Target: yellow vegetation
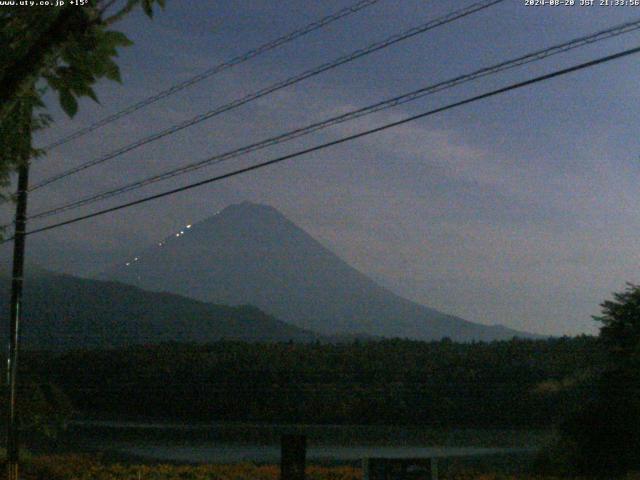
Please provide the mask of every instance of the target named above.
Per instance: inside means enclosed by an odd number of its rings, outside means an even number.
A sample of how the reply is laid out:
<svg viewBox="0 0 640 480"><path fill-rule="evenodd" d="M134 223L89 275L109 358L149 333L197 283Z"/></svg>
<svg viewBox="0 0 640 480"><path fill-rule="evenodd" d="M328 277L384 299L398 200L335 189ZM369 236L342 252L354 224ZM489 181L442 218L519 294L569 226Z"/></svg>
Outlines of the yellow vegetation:
<svg viewBox="0 0 640 480"><path fill-rule="evenodd" d="M279 480L279 467L274 465L233 464L227 465L126 465L100 462L97 458L85 455L65 455L63 456L52 456L36 457L25 465L23 475L26 480L179 480ZM309 466L307 470L307 480L361 480L362 476L361 470L353 467L331 467Z"/></svg>
<svg viewBox="0 0 640 480"><path fill-rule="evenodd" d="M233 464L211 465L171 465L167 464L149 465L127 465L115 463L103 463L96 457L85 455L60 455L35 457L27 461L22 472L23 480L279 480L279 467L275 465ZM308 480L362 480L362 469L347 466L335 467L325 467L310 465L306 471ZM441 476L442 480L568 480L560 477L544 476L459 473L449 476ZM627 480L640 480L640 475L627 476Z"/></svg>

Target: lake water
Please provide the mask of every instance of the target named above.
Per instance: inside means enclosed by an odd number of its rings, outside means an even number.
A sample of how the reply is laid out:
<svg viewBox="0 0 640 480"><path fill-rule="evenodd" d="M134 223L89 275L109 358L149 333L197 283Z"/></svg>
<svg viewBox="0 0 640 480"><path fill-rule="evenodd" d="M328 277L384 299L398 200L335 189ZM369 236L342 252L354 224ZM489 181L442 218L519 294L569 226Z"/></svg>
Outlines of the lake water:
<svg viewBox="0 0 640 480"><path fill-rule="evenodd" d="M309 461L321 463L355 463L366 457L428 457L471 456L530 451L533 446L528 437L516 438L522 432L496 431L454 431L435 433L431 430L407 427L326 426L225 424L209 425L195 425L111 422L77 422L72 425L75 441L93 450L107 451L152 460L198 463L230 463L243 462L278 463L280 458L279 437L285 433L306 434L308 439L307 457Z"/></svg>
<svg viewBox="0 0 640 480"><path fill-rule="evenodd" d="M230 463L245 462L278 463L280 459L280 449L278 445L267 446L261 445L205 444L196 445L143 444L122 442L108 445L112 451L153 459L194 463ZM324 463L341 462L352 462L360 460L366 457L385 457L392 458L421 457L474 456L513 451L513 449L460 447L428 447L412 446L395 447L366 445L368 446L310 446L307 451L307 460Z"/></svg>

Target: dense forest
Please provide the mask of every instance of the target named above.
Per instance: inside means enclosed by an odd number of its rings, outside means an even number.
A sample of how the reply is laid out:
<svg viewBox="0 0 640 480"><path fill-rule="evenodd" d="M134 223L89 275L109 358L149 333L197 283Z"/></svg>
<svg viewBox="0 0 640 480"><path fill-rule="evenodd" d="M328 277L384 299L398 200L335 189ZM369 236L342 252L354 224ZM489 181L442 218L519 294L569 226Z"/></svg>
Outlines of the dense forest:
<svg viewBox="0 0 640 480"><path fill-rule="evenodd" d="M584 400L602 362L602 354L595 337L582 337L542 340L514 340L486 343L422 342L406 340L390 340L339 344L219 342L207 345L175 344L152 345L115 350L86 350L57 354L30 352L24 356L27 377L51 381L63 390L80 413L124 418L151 417L190 421L238 421L287 423L376 424L488 427L548 427Z"/></svg>

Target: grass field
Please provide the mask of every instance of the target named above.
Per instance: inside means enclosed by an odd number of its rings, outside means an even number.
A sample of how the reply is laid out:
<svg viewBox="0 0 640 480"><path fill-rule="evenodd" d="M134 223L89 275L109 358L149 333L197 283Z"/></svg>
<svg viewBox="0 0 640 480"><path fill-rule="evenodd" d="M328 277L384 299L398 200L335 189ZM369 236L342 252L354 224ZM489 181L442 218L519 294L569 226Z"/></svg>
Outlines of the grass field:
<svg viewBox="0 0 640 480"><path fill-rule="evenodd" d="M24 480L173 480L279 480L279 467L274 465L232 464L228 465L172 465L168 464L144 465L113 463L103 463L98 458L84 455L65 455L36 457L25 463L22 471ZM310 480L362 480L362 470L352 467L324 467L308 466L306 477Z"/></svg>
<svg viewBox="0 0 640 480"><path fill-rule="evenodd" d="M43 456L31 458L25 461L22 470L22 478L26 480L279 480L279 467L275 465L236 464L222 465L181 465L159 464L151 465L102 462L98 456L74 455ZM461 470L440 474L440 480L568 480L564 477L544 476L526 474L482 473ZM362 469L350 466L325 467L309 465L306 472L308 480L362 480ZM640 475L627 476L627 480L640 480Z"/></svg>

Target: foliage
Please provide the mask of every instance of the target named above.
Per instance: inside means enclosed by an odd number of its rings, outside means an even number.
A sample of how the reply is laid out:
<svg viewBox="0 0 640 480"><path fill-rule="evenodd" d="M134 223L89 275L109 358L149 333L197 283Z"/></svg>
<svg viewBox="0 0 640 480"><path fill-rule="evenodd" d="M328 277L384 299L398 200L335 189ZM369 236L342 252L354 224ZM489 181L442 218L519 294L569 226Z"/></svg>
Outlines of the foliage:
<svg viewBox="0 0 640 480"><path fill-rule="evenodd" d="M3 105L2 116L12 109L19 98L41 77L59 94L62 108L72 117L77 111L77 98L87 96L97 101L93 86L98 79L105 78L120 82L119 69L113 58L117 57L117 47L132 45L131 41L121 32L110 30L111 25L122 18L137 5L141 5L146 14L152 17L154 2L164 7L164 0L126 0L122 2L107 0L89 0L83 7L69 5L53 10L48 7L15 8L4 10L0 16L0 39L3 45L0 79L3 100L8 101L8 105ZM111 15L107 12L116 9Z"/></svg>
<svg viewBox="0 0 640 480"><path fill-rule="evenodd" d="M64 429L73 411L70 400L59 387L49 382L38 381L33 378L26 378L20 383L18 392L20 403L19 427L23 435L33 440L53 440ZM5 412L8 398L6 389L1 389L0 398L1 411ZM6 420L5 416L1 416L0 424Z"/></svg>
<svg viewBox="0 0 640 480"><path fill-rule="evenodd" d="M604 478L613 478L640 467L640 286L628 284L626 291L614 294L614 299L601 303L602 315L594 318L602 324L599 341L605 354L605 364L601 373L594 383L591 394L583 398L582 406L561 424L561 436L555 449L564 451L564 461L568 470L582 474L589 474Z"/></svg>
<svg viewBox="0 0 640 480"><path fill-rule="evenodd" d="M43 108L42 98L47 86L58 93L61 106L68 115L73 116L78 110L77 99L85 95L97 101L93 86L101 77L120 82L120 74L115 59L118 48L132 44L123 33L109 29L111 25L139 5L151 17L154 3L164 6L164 0L89 0L84 6L68 5L58 8L35 6L28 7L16 6L0 10L0 43L3 47L0 51L0 141L3 147L0 157L0 188L7 186L9 175L22 160L15 155L16 150L24 150L19 146L26 140L30 143L30 136L15 133L21 131L24 120L24 107ZM41 113L35 113L34 122L42 126L47 122Z"/></svg>
<svg viewBox="0 0 640 480"><path fill-rule="evenodd" d="M608 300L601 304L602 310L602 315L594 318L601 323L600 338L609 355L610 368L622 368L626 370L635 370L640 363L640 286L628 283L626 291L614 293L614 300Z"/></svg>
<svg viewBox="0 0 640 480"><path fill-rule="evenodd" d="M572 408L582 397L579 387L592 369L591 362L599 354L592 337L580 337L575 339L523 340L468 344L398 340L342 344L264 343L220 342L207 345L168 344L115 350L80 351L57 355L42 353L25 357L25 361L35 373L45 373L65 390L80 411L122 417L182 418L188 421L233 421L289 423L417 425L439 427L497 427L530 428L547 427Z"/></svg>

